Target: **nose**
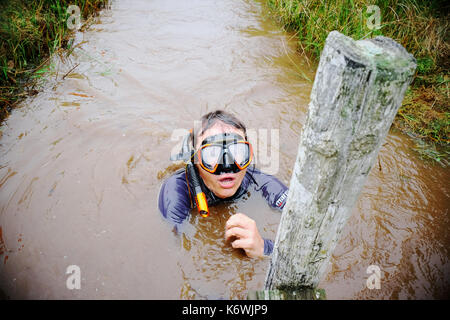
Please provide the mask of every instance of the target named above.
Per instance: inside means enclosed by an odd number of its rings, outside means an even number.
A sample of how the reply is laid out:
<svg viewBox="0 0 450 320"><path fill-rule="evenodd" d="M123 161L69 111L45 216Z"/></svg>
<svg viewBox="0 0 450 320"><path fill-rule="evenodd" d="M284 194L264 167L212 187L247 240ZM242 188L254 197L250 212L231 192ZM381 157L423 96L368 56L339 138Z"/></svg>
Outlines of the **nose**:
<svg viewBox="0 0 450 320"><path fill-rule="evenodd" d="M229 151L225 151L223 155L222 170L222 172L228 173L229 172L233 172L234 170L233 166L234 162L233 158L231 156L228 152Z"/></svg>

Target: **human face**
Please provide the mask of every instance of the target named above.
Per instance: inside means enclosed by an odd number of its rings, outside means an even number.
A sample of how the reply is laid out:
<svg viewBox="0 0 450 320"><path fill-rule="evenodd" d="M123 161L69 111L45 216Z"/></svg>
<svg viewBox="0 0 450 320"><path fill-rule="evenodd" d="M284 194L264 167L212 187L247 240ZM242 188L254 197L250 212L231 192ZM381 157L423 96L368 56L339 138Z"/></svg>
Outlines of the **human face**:
<svg viewBox="0 0 450 320"><path fill-rule="evenodd" d="M198 171L203 181L210 191L211 190L218 198L226 198L234 195L241 184L245 175L247 169L246 168L236 173L225 173L218 175L210 173L205 170L199 165L197 164ZM244 137L245 135L243 131L220 121L217 121L214 125L197 138L196 149L197 151L205 139L212 136L225 133L235 133Z"/></svg>

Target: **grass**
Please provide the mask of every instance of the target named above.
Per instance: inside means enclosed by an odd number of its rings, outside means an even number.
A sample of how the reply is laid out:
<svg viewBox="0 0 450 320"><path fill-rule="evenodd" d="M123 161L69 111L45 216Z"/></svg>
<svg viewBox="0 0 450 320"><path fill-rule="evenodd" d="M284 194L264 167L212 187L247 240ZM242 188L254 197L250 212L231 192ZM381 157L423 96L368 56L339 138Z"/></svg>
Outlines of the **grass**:
<svg viewBox="0 0 450 320"><path fill-rule="evenodd" d="M445 165L449 163L450 147L449 132L450 128L449 113L449 60L450 46L448 41L449 13L449 6L446 1L438 0L421 1L417 0L335 0L325 1L303 0L266 0L272 15L289 31L295 32L298 39L299 49L317 62L329 32L336 30L357 40L382 35L392 38L404 46L417 60L417 71L412 84L406 95L394 122L395 127L417 139L417 150L423 159L431 159ZM371 21L372 12L368 12L368 5L376 5L380 8L381 17L379 29L370 28L367 22Z"/></svg>
<svg viewBox="0 0 450 320"><path fill-rule="evenodd" d="M35 80L40 78L48 69L46 63L49 56L58 50L70 47L70 38L71 32L67 27L67 21L70 15L66 12L69 5L77 5L80 9L82 19L86 20L94 15L107 4L109 0L38 0L34 1L20 0L0 0L0 123L6 118L14 106L24 97L36 93L33 84Z"/></svg>
<svg viewBox="0 0 450 320"><path fill-rule="evenodd" d="M400 43L418 59L417 73L394 122L395 127L408 134L420 139L416 148L423 158L448 163L450 122L449 117L449 56L448 29L450 22L447 1L439 0L420 1L415 0L342 0L318 1L314 0L266 0L273 14L286 29L296 32L301 51L307 53L308 57L317 61L323 48L327 36L330 31L335 30L357 39L384 35L392 38ZM66 12L68 5L78 5L84 20L94 15L107 4L109 0L0 0L0 123L6 118L14 106L24 97L37 93L34 84L48 70L47 59L51 54L61 49L70 49L70 32L67 28L67 20L70 14ZM369 4L377 5L380 9L381 15L380 29L370 29L367 23L372 13L366 12Z"/></svg>

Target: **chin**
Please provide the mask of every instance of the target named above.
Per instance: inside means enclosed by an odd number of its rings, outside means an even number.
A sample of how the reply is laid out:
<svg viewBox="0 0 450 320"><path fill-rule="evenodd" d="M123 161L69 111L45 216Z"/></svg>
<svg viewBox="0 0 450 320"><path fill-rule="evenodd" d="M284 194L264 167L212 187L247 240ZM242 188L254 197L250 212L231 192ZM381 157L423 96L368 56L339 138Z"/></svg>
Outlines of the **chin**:
<svg viewBox="0 0 450 320"><path fill-rule="evenodd" d="M228 198L232 196L236 193L237 189L237 188L230 189L226 189L218 188L219 189L217 193L215 194L220 198Z"/></svg>
<svg viewBox="0 0 450 320"><path fill-rule="evenodd" d="M221 198L227 198L232 196L236 193L237 189L236 190L232 189L234 190L228 189L224 189L226 190L221 190L216 193L217 196Z"/></svg>

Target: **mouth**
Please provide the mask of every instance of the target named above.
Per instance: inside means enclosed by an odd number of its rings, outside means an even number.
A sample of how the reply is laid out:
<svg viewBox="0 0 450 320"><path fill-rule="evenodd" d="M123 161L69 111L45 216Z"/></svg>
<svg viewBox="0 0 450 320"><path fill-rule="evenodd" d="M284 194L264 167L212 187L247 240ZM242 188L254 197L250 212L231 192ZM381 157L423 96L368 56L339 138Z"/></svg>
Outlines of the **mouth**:
<svg viewBox="0 0 450 320"><path fill-rule="evenodd" d="M219 176L218 180L217 180L221 188L227 189L232 188L233 188L236 182L236 178L234 174L223 174Z"/></svg>

